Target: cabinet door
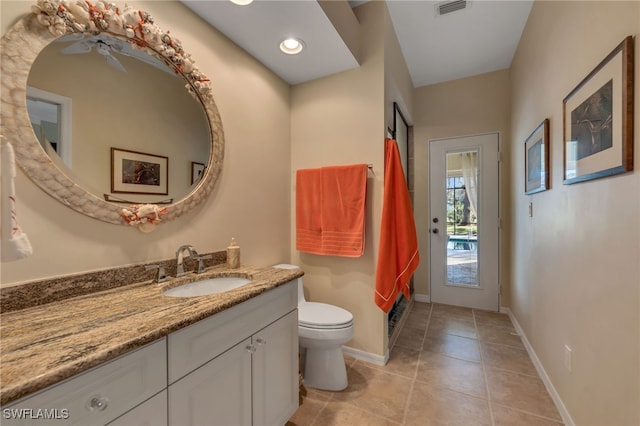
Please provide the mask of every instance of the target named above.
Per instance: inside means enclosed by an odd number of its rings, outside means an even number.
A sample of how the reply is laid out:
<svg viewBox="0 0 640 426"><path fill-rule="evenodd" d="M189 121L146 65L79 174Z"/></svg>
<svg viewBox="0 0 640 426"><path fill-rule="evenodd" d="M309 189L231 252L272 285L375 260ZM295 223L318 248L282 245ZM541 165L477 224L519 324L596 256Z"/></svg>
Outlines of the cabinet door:
<svg viewBox="0 0 640 426"><path fill-rule="evenodd" d="M167 391L164 390L127 413L107 425L109 426L165 426L168 424L167 411Z"/></svg>
<svg viewBox="0 0 640 426"><path fill-rule="evenodd" d="M198 425L205 426L226 426L231 425L238 426L251 425L252 418L251 407L251 354L252 348L250 339L246 339L235 346L169 386L169 425L192 426Z"/></svg>
<svg viewBox="0 0 640 426"><path fill-rule="evenodd" d="M298 377L298 321L297 310L295 310L261 330L252 337L252 343L256 349L253 355L252 363L253 371L253 424L257 426L265 426L284 425L297 409L299 404L298 395L299 388Z"/></svg>

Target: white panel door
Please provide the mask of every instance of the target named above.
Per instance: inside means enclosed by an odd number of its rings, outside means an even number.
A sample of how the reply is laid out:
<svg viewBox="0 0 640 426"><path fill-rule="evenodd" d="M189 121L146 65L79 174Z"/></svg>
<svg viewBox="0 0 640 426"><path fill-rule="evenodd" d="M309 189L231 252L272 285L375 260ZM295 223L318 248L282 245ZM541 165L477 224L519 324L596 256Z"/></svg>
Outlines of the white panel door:
<svg viewBox="0 0 640 426"><path fill-rule="evenodd" d="M253 367L253 425L258 426L284 425L295 412L299 406L298 391L299 387L298 376L298 322L297 309L257 333L252 338L253 345L256 349L253 355L252 363Z"/></svg>
<svg viewBox="0 0 640 426"><path fill-rule="evenodd" d="M251 354L253 350L250 337L235 346L169 386L169 425L184 426L205 426L252 425L252 401Z"/></svg>
<svg viewBox="0 0 640 426"><path fill-rule="evenodd" d="M499 137L497 133L430 141L429 149L430 251L430 285L432 302L495 311L499 310L499 168L498 153Z"/></svg>

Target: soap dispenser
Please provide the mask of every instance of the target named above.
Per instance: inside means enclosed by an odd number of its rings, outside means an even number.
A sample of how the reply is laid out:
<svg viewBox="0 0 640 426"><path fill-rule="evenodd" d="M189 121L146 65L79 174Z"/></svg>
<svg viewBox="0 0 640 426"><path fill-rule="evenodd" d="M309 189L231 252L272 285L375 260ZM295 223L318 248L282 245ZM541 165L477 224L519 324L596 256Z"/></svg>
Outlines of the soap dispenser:
<svg viewBox="0 0 640 426"><path fill-rule="evenodd" d="M232 237L229 245L226 250L227 258L227 266L231 269L235 269L239 268L240 264L240 248L237 244L235 238Z"/></svg>

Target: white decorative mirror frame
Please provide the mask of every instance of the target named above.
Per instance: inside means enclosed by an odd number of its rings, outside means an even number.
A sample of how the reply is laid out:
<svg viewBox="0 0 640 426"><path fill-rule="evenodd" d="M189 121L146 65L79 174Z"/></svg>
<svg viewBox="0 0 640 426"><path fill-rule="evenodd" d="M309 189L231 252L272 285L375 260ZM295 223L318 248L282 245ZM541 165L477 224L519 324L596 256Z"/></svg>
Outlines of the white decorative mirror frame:
<svg viewBox="0 0 640 426"><path fill-rule="evenodd" d="M148 13L125 6L122 10L111 3L68 0L39 0L32 8L32 13L15 24L0 40L0 82L2 86L1 112L2 124L1 132L5 140L13 145L17 162L26 175L51 196L76 211L108 223L117 224L134 224L126 217L127 213L136 213L137 208L124 209L121 205L105 201L92 194L73 181L54 164L38 142L31 125L26 104L26 94L27 80L31 66L42 49L58 37L72 33L93 35L103 32L130 42L134 48L141 49L161 59L183 76L187 83L186 88L202 105L208 118L211 135L211 146L209 162L200 181L187 196L159 210L153 205L142 206L154 210L155 219L143 220L147 227L140 226L139 230L150 231L156 224L159 211L162 216L160 222L175 219L203 202L213 189L220 175L224 152L224 135L220 116L213 98L210 82L196 67L190 54L184 52L179 41L156 24Z"/></svg>

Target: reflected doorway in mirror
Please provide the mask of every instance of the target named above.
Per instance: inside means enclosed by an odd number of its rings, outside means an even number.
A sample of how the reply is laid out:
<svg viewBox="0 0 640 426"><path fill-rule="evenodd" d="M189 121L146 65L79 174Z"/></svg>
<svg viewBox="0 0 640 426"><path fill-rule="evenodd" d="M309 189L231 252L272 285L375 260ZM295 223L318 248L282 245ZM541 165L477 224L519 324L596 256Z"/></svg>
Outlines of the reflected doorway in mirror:
<svg viewBox="0 0 640 426"><path fill-rule="evenodd" d="M66 166L72 168L72 99L63 95L47 91L31 86L27 86L27 108L30 120L36 137L43 148L51 158L53 153L57 155L52 159L55 163L58 156Z"/></svg>

